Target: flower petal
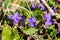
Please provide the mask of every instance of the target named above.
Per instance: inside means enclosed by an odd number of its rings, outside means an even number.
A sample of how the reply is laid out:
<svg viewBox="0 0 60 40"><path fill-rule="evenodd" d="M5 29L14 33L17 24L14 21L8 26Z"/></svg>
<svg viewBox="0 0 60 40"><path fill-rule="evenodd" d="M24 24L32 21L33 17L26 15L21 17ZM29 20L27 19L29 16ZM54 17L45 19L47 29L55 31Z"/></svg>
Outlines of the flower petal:
<svg viewBox="0 0 60 40"><path fill-rule="evenodd" d="M50 20L51 18L51 14L49 13L44 15L45 20Z"/></svg>
<svg viewBox="0 0 60 40"><path fill-rule="evenodd" d="M32 19L30 18L28 18L28 22L32 22Z"/></svg>
<svg viewBox="0 0 60 40"><path fill-rule="evenodd" d="M21 17L18 17L15 19L20 20L21 20Z"/></svg>
<svg viewBox="0 0 60 40"><path fill-rule="evenodd" d="M33 27L34 27L34 24L32 23L29 24Z"/></svg>
<svg viewBox="0 0 60 40"><path fill-rule="evenodd" d="M32 5L33 10L34 9L37 8L37 7L36 3L35 5Z"/></svg>
<svg viewBox="0 0 60 40"><path fill-rule="evenodd" d="M40 4L40 6L42 10L46 10L46 7L42 4Z"/></svg>
<svg viewBox="0 0 60 40"><path fill-rule="evenodd" d="M21 19L24 21L25 20L25 16L23 15L22 14Z"/></svg>
<svg viewBox="0 0 60 40"><path fill-rule="evenodd" d="M19 15L17 11L13 16L13 19L15 19L19 17Z"/></svg>
<svg viewBox="0 0 60 40"><path fill-rule="evenodd" d="M60 2L60 0L57 1Z"/></svg>
<svg viewBox="0 0 60 40"><path fill-rule="evenodd" d="M36 22L36 18L34 16L32 19L32 22Z"/></svg>
<svg viewBox="0 0 60 40"><path fill-rule="evenodd" d="M46 20L45 25L51 25L53 23L51 21L47 21Z"/></svg>
<svg viewBox="0 0 60 40"><path fill-rule="evenodd" d="M13 19L13 15L9 15L8 17L9 19Z"/></svg>
<svg viewBox="0 0 60 40"><path fill-rule="evenodd" d="M36 26L37 24L35 21L34 25Z"/></svg>
<svg viewBox="0 0 60 40"><path fill-rule="evenodd" d="M14 19L14 24L18 24L20 22L18 20Z"/></svg>
<svg viewBox="0 0 60 40"><path fill-rule="evenodd" d="M56 7L54 5L53 8L52 8L55 13L56 13Z"/></svg>
<svg viewBox="0 0 60 40"><path fill-rule="evenodd" d="M17 11L14 15L14 16L18 16L19 14Z"/></svg>

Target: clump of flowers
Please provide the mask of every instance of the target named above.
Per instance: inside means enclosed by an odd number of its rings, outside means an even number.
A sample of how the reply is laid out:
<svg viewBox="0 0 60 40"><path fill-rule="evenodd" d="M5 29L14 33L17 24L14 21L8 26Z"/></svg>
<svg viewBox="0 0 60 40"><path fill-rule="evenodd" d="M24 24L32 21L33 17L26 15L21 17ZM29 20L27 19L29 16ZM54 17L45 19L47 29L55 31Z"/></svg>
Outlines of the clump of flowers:
<svg viewBox="0 0 60 40"><path fill-rule="evenodd" d="M13 16L12 14L8 16L8 18L13 20L14 22L14 24L18 24L20 20L24 20L25 19L24 15L20 16L19 17L19 13L17 11L16 14L15 12Z"/></svg>
<svg viewBox="0 0 60 40"><path fill-rule="evenodd" d="M60 22L60 11L59 13L60 9L59 11L60 7L60 0L5 0L1 3L4 3L0 6L2 6L0 12L1 12L0 15L0 21L1 19L0 23L0 27L1 25L0 30L3 30L2 35L2 40L4 39L5 40L15 40L13 39L18 40L46 40L44 39L49 40L60 40L60 38L56 36L57 32L59 32L60 34L59 28L60 24L59 26ZM13 32L13 36L12 34ZM16 11L18 12L15 12ZM12 13L14 14L11 14ZM11 22L12 21L14 22ZM12 36L14 37L11 37Z"/></svg>
<svg viewBox="0 0 60 40"><path fill-rule="evenodd" d="M36 20L36 18L34 17L30 18L28 18L28 21L32 27L36 26L37 25Z"/></svg>

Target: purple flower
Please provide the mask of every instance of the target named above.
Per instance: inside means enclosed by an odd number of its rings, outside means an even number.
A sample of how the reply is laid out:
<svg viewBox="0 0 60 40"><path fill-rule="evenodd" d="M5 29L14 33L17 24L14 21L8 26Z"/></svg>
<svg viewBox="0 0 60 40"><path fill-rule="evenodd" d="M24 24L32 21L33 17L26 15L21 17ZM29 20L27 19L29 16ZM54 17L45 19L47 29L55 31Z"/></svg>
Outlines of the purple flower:
<svg viewBox="0 0 60 40"><path fill-rule="evenodd" d="M17 12L13 15L9 15L8 17L9 19L13 19L15 24L18 24L20 19L22 18L20 17L19 16L18 12Z"/></svg>
<svg viewBox="0 0 60 40"><path fill-rule="evenodd" d="M36 21L35 23L30 22L32 23L29 24L33 27L37 25Z"/></svg>
<svg viewBox="0 0 60 40"><path fill-rule="evenodd" d="M60 3L60 0L57 1Z"/></svg>
<svg viewBox="0 0 60 40"><path fill-rule="evenodd" d="M28 22L32 22L32 19L30 18L28 18Z"/></svg>
<svg viewBox="0 0 60 40"><path fill-rule="evenodd" d="M44 15L45 21L46 19L45 25L50 25L54 22L53 21L51 18L51 14L49 13Z"/></svg>
<svg viewBox="0 0 60 40"><path fill-rule="evenodd" d="M54 12L55 14L56 12L56 7L54 5L53 8L52 8Z"/></svg>
<svg viewBox="0 0 60 40"><path fill-rule="evenodd" d="M33 18L29 18L28 21L31 22L36 22L36 18L34 16Z"/></svg>
<svg viewBox="0 0 60 40"><path fill-rule="evenodd" d="M34 16L32 19L32 22L36 22L36 18Z"/></svg>
<svg viewBox="0 0 60 40"><path fill-rule="evenodd" d="M51 14L49 12L48 14L44 14L45 21L46 20L50 20L51 18Z"/></svg>
<svg viewBox="0 0 60 40"><path fill-rule="evenodd" d="M30 22L30 25L33 27L37 25L36 20L36 18L34 17L32 18L28 18L28 22Z"/></svg>
<svg viewBox="0 0 60 40"><path fill-rule="evenodd" d="M46 10L48 9L43 5L45 4L40 4L41 9L45 11Z"/></svg>
<svg viewBox="0 0 60 40"><path fill-rule="evenodd" d="M32 23L29 24L33 27L36 26Z"/></svg>
<svg viewBox="0 0 60 40"><path fill-rule="evenodd" d="M37 8L37 5L35 4L33 5L32 6L33 9Z"/></svg>
<svg viewBox="0 0 60 40"><path fill-rule="evenodd" d="M51 20L47 21L46 20L45 25L50 25L54 22Z"/></svg>
<svg viewBox="0 0 60 40"><path fill-rule="evenodd" d="M9 15L8 19L9 17L9 19L13 19L13 15Z"/></svg>
<svg viewBox="0 0 60 40"><path fill-rule="evenodd" d="M21 17L22 18L20 19L24 21L25 19L24 13Z"/></svg>

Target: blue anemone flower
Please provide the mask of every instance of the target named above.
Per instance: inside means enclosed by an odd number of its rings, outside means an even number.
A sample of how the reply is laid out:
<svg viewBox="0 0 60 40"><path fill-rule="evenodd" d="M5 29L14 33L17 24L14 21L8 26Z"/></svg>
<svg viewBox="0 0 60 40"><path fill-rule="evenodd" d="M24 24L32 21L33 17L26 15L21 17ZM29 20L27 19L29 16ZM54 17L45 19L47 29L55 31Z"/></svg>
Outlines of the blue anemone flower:
<svg viewBox="0 0 60 40"><path fill-rule="evenodd" d="M17 11L14 15L9 15L8 17L9 19L13 19L15 24L18 24L20 19L21 19L21 18L18 13Z"/></svg>
<svg viewBox="0 0 60 40"><path fill-rule="evenodd" d="M34 27L35 26L37 25L36 20L36 18L34 17L32 18L28 18L28 22L30 22L30 26Z"/></svg>

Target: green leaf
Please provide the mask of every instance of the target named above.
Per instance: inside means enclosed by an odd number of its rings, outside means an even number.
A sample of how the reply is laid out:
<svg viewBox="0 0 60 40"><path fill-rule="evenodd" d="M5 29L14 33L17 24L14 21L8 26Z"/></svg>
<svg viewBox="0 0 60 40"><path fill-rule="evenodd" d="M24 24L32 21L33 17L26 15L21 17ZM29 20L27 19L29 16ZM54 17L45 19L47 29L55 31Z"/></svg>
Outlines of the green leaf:
<svg viewBox="0 0 60 40"><path fill-rule="evenodd" d="M57 14L56 18L60 18L60 14Z"/></svg>
<svg viewBox="0 0 60 40"><path fill-rule="evenodd" d="M27 7L27 2L25 0L23 3L24 8L25 7Z"/></svg>
<svg viewBox="0 0 60 40"><path fill-rule="evenodd" d="M10 4L8 4L8 8L12 8L12 5Z"/></svg>
<svg viewBox="0 0 60 40"><path fill-rule="evenodd" d="M12 40L11 37L12 32L12 28L8 25L5 25L7 26L3 29L2 34L2 40Z"/></svg>
<svg viewBox="0 0 60 40"><path fill-rule="evenodd" d="M56 3L52 0L48 0L48 3L51 7L51 5L54 6L55 4Z"/></svg>
<svg viewBox="0 0 60 40"><path fill-rule="evenodd" d="M54 30L55 31L54 25L52 25L48 28Z"/></svg>
<svg viewBox="0 0 60 40"><path fill-rule="evenodd" d="M12 36L13 34L12 39L15 40L20 40L20 35L19 37L18 30L17 29L13 29L13 33Z"/></svg>
<svg viewBox="0 0 60 40"><path fill-rule="evenodd" d="M10 3L14 2L12 1L14 0L9 0Z"/></svg>
<svg viewBox="0 0 60 40"><path fill-rule="evenodd" d="M55 40L57 40L57 37L55 37Z"/></svg>
<svg viewBox="0 0 60 40"><path fill-rule="evenodd" d="M11 11L6 12L9 14L13 14L13 12Z"/></svg>
<svg viewBox="0 0 60 40"><path fill-rule="evenodd" d="M56 8L59 9L60 9L60 4L56 4Z"/></svg>
<svg viewBox="0 0 60 40"><path fill-rule="evenodd" d="M4 0L7 2L9 2L9 0Z"/></svg>
<svg viewBox="0 0 60 40"><path fill-rule="evenodd" d="M60 38L57 38L57 40L60 40Z"/></svg>
<svg viewBox="0 0 60 40"><path fill-rule="evenodd" d="M24 40L23 37L24 36L19 35L19 33L17 29L12 28L8 25L7 24L2 33L2 40Z"/></svg>
<svg viewBox="0 0 60 40"><path fill-rule="evenodd" d="M4 8L7 8L8 2L4 1L3 6L4 4Z"/></svg>
<svg viewBox="0 0 60 40"><path fill-rule="evenodd" d="M24 12L25 16L28 16L29 14L25 9Z"/></svg>
<svg viewBox="0 0 60 40"><path fill-rule="evenodd" d="M38 19L36 20L42 20L43 18L42 11L38 9L33 11L33 15Z"/></svg>
<svg viewBox="0 0 60 40"><path fill-rule="evenodd" d="M29 28L24 30L23 31L23 32L30 35L35 34L38 29L34 28Z"/></svg>
<svg viewBox="0 0 60 40"><path fill-rule="evenodd" d="M56 35L56 31L52 31L50 34L50 35L52 38Z"/></svg>

